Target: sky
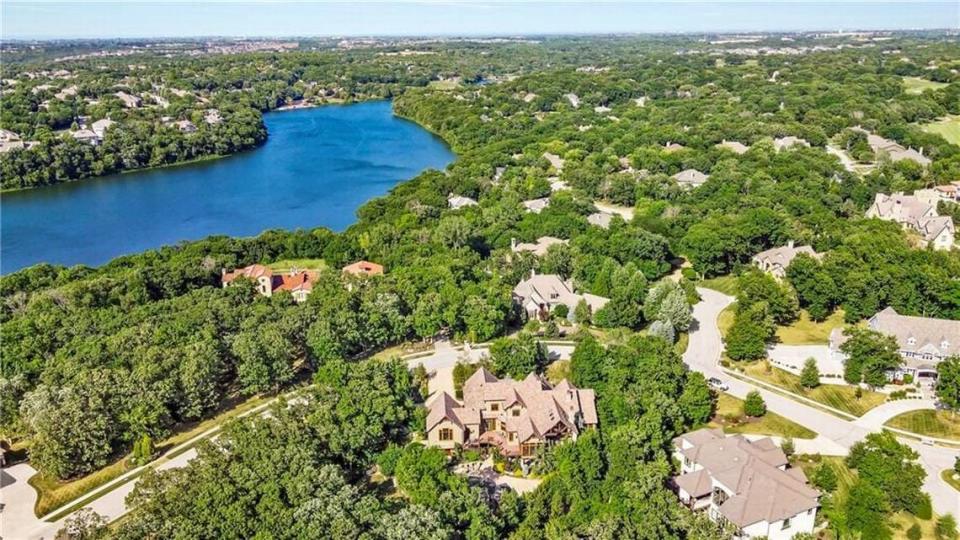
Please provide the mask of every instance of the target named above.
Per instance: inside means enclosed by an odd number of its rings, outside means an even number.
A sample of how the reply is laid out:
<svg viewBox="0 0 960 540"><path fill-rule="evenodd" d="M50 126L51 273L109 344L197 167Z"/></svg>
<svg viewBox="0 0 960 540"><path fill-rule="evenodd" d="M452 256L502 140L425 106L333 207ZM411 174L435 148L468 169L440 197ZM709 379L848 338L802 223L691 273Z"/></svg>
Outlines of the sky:
<svg viewBox="0 0 960 540"><path fill-rule="evenodd" d="M222 36L510 35L537 34L651 33L879 29L960 28L960 1L937 2L915 1L885 2L868 1L816 2L779 1L757 2L733 1L585 2L414 0L387 2L294 2L267 0L252 2L203 1L181 2L155 2L133 1L93 2L81 1L61 2L0 0L0 39Z"/></svg>

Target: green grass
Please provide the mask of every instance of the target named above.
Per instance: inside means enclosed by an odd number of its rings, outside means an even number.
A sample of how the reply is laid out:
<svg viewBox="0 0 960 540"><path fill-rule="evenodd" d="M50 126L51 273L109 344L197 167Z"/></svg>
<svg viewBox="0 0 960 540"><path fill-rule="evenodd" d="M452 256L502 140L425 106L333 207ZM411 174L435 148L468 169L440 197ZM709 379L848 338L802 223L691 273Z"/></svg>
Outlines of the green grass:
<svg viewBox="0 0 960 540"><path fill-rule="evenodd" d="M699 286L715 290L731 296L736 296L738 289L738 277L731 275L702 280L698 285Z"/></svg>
<svg viewBox="0 0 960 540"><path fill-rule="evenodd" d="M945 411L925 410L917 410L901 414L889 420L885 425L901 429L925 436L960 440L960 415Z"/></svg>
<svg viewBox="0 0 960 540"><path fill-rule="evenodd" d="M724 393L719 393L714 419L709 423L709 427L719 427L728 433L737 433L787 437L798 439L811 439L816 437L816 433L790 420L771 412L767 412L762 418L748 418L743 415L743 401L739 399Z"/></svg>
<svg viewBox="0 0 960 540"><path fill-rule="evenodd" d="M460 86L460 82L456 80L437 80L428 82L428 88L442 90L449 90L454 89Z"/></svg>
<svg viewBox="0 0 960 540"><path fill-rule="evenodd" d="M69 481L61 481L55 478L50 478L38 473L29 479L28 483L37 491L38 497L34 507L34 512L37 517L43 516L51 511L80 497L93 490L102 486L124 474L129 469L126 458L125 456L111 464L86 476Z"/></svg>
<svg viewBox="0 0 960 540"><path fill-rule="evenodd" d="M546 372L546 377L549 382L554 385L565 379L570 380L570 360L557 360L548 366Z"/></svg>
<svg viewBox="0 0 960 540"><path fill-rule="evenodd" d="M326 267L326 262L322 259L286 259L266 265L273 270L289 270L295 268L302 270L320 270Z"/></svg>
<svg viewBox="0 0 960 540"><path fill-rule="evenodd" d="M941 478L952 487L956 490L960 492L960 476L952 469L947 469L941 472ZM955 475L957 476L955 479Z"/></svg>
<svg viewBox="0 0 960 540"><path fill-rule="evenodd" d="M960 145L960 115L946 117L934 122L922 125L921 128L926 132L939 135L949 142L955 144Z"/></svg>
<svg viewBox="0 0 960 540"><path fill-rule="evenodd" d="M811 321L806 310L801 310L798 320L787 326L777 327L776 336L780 343L787 345L798 345L827 344L831 330L844 326L844 314L842 310L838 309L826 319L820 322Z"/></svg>
<svg viewBox="0 0 960 540"><path fill-rule="evenodd" d="M904 77L905 92L909 94L920 94L927 90L933 90L946 87L946 83L935 82L917 77Z"/></svg>
<svg viewBox="0 0 960 540"><path fill-rule="evenodd" d="M681 332L677 337L677 341L674 345L674 349L678 355L683 355L688 347L689 343L689 334L685 332Z"/></svg>
<svg viewBox="0 0 960 540"><path fill-rule="evenodd" d="M886 394L864 390L860 399L855 397L855 388L851 386L822 384L818 387L813 389L806 389L800 383L800 378L793 374L772 366L766 362L757 362L745 366L745 373L751 377L800 395L812 400L859 417L871 409L885 402L887 398Z"/></svg>
<svg viewBox="0 0 960 540"><path fill-rule="evenodd" d="M718 314L717 325L721 335L721 337L725 338L733 324L738 303L734 302Z"/></svg>

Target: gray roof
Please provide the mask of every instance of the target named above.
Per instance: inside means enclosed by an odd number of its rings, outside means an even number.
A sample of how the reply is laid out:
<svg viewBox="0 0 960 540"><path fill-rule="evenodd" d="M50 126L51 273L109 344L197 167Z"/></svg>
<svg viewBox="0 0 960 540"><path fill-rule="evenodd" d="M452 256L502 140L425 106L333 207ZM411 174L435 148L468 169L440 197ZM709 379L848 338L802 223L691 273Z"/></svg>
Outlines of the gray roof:
<svg viewBox="0 0 960 540"><path fill-rule="evenodd" d="M934 356L944 357L960 354L960 321L934 318L900 315L891 307L887 307L869 319L869 325L872 329L894 337L902 351L921 354L928 353Z"/></svg>

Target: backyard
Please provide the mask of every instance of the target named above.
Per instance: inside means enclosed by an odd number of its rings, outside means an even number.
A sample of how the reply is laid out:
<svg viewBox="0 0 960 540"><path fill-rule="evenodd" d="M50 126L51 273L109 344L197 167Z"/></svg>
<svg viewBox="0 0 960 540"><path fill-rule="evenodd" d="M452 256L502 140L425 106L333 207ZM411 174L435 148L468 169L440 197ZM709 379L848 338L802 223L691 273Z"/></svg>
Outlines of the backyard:
<svg viewBox="0 0 960 540"><path fill-rule="evenodd" d="M960 416L952 412L935 410L918 410L901 414L889 420L885 425L901 429L925 436L960 440Z"/></svg>
<svg viewBox="0 0 960 540"><path fill-rule="evenodd" d="M743 415L743 401L737 398L720 392L714 417L708 427L721 428L727 433L737 433L789 437L799 439L811 439L816 437L816 433L777 414L770 412L759 418L748 418Z"/></svg>
<svg viewBox="0 0 960 540"><path fill-rule="evenodd" d="M855 387L843 385L822 384L816 388L810 389L804 388L800 383L800 377L775 367L764 361L744 365L744 372L751 377L800 395L815 401L858 417L886 401L887 395L863 389L860 399L856 397Z"/></svg>

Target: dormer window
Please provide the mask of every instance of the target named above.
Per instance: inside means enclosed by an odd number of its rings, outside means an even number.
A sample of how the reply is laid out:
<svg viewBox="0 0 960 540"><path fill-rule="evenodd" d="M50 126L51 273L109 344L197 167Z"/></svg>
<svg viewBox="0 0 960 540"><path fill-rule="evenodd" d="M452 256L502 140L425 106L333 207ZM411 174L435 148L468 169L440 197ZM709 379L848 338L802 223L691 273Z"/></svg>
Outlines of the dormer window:
<svg viewBox="0 0 960 540"><path fill-rule="evenodd" d="M945 350L949 348L949 341L945 340L943 340L940 345L941 349L943 349Z"/></svg>
<svg viewBox="0 0 960 540"><path fill-rule="evenodd" d="M491 412L495 412L499 411L499 404L497 403L491 403L490 408Z"/></svg>
<svg viewBox="0 0 960 540"><path fill-rule="evenodd" d="M512 416L515 417L519 417L521 413L521 410L518 408L516 408L512 410Z"/></svg>
<svg viewBox="0 0 960 540"><path fill-rule="evenodd" d="M915 345L916 343L916 338L912 337L909 337L907 341L908 343L908 345Z"/></svg>

